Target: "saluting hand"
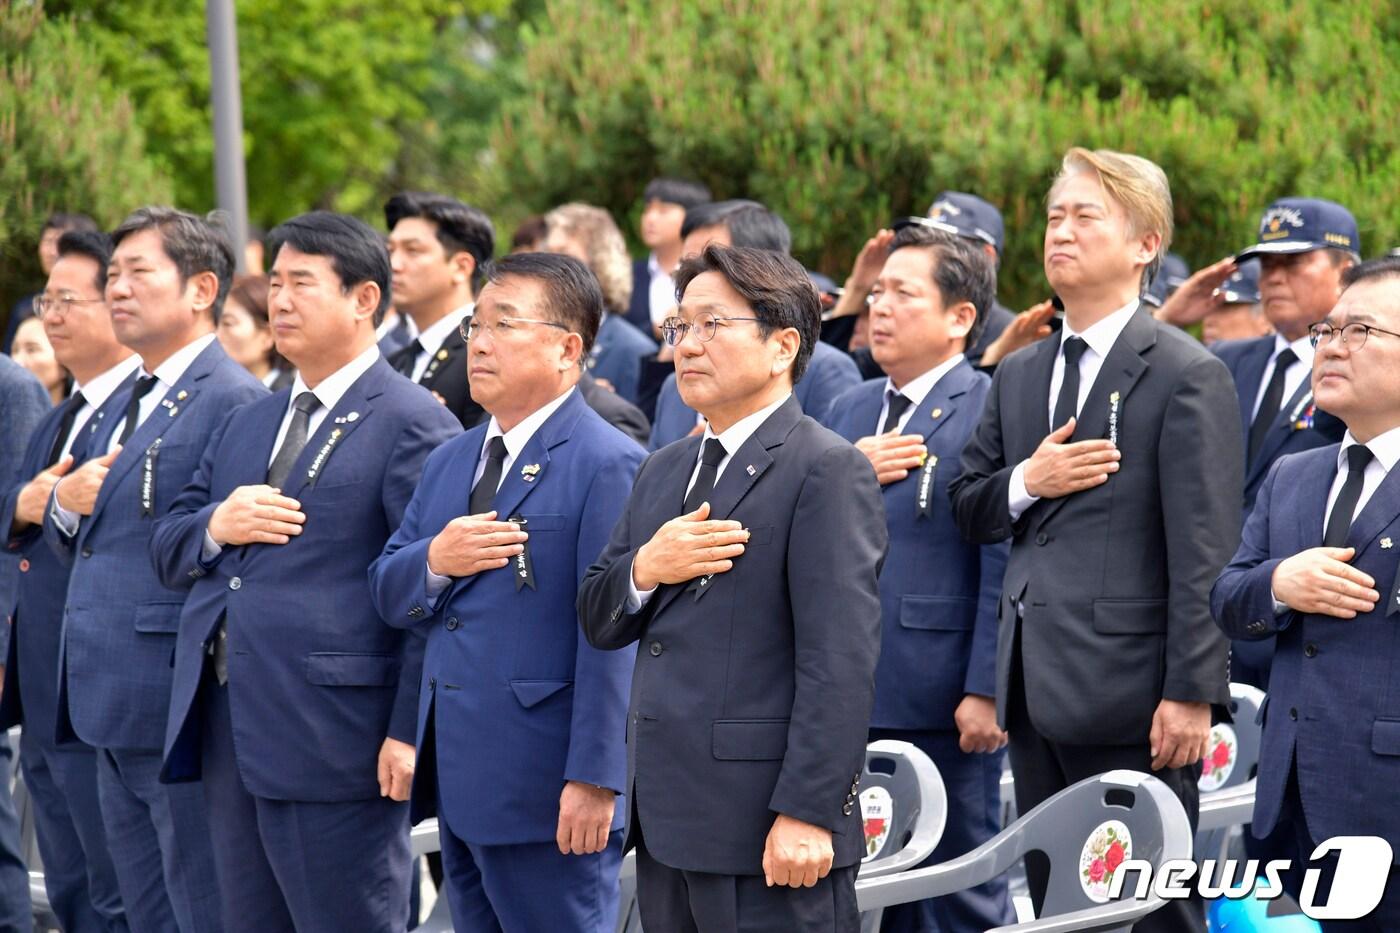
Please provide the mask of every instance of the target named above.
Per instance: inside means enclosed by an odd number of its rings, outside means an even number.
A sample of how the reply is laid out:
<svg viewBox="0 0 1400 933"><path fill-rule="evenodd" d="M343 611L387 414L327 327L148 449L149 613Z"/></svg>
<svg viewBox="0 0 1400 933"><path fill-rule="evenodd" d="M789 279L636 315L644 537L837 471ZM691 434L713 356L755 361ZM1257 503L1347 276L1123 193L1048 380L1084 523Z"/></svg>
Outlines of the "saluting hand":
<svg viewBox="0 0 1400 933"><path fill-rule="evenodd" d="M405 801L409 799L415 767L415 746L386 736L379 752L377 770L380 795L396 801Z"/></svg>
<svg viewBox="0 0 1400 933"><path fill-rule="evenodd" d="M55 464L40 472L22 488L17 498L15 513L12 525L12 531L18 531L29 525L41 524L45 508L54 488L62 477L69 472L74 462L72 455L63 457Z"/></svg>
<svg viewBox="0 0 1400 933"><path fill-rule="evenodd" d="M1349 565L1355 554L1354 548L1315 547L1305 550L1282 561L1276 566L1271 578L1274 598L1295 610L1306 613L1326 615L1341 619L1353 619L1359 612L1372 612L1380 598L1373 577Z"/></svg>
<svg viewBox="0 0 1400 933"><path fill-rule="evenodd" d="M1099 485L1119 469L1121 454L1110 440L1098 439L1070 443L1077 420L1071 417L1064 425L1047 435L1030 459L1026 461L1023 480L1028 493L1039 498L1058 498Z"/></svg>
<svg viewBox="0 0 1400 933"><path fill-rule="evenodd" d="M682 583L698 577L731 570L734 559L744 552L750 534L739 522L732 520L708 520L710 505L706 502L693 512L673 519L662 525L648 542L638 550L632 566L633 581L639 591L647 591L662 583Z"/></svg>
<svg viewBox="0 0 1400 933"><path fill-rule="evenodd" d="M811 887L829 874L834 858L831 832L826 829L779 813L766 839L762 863L767 886Z"/></svg>
<svg viewBox="0 0 1400 933"><path fill-rule="evenodd" d="M1008 355L1049 335L1052 329L1049 323L1056 313L1053 303L1047 300L1039 303L1016 316L999 336L984 351L979 363L982 368L992 366Z"/></svg>
<svg viewBox="0 0 1400 933"><path fill-rule="evenodd" d="M58 505L65 510L81 515L91 515L103 482L113 461L117 458L121 450L119 445L103 457L89 460L76 470L58 480L54 488Z"/></svg>
<svg viewBox="0 0 1400 933"><path fill-rule="evenodd" d="M306 518L298 501L282 495L279 490L264 484L237 487L224 501L219 504L211 515L207 529L211 538L220 546L256 544L285 544L301 533Z"/></svg>
<svg viewBox="0 0 1400 933"><path fill-rule="evenodd" d="M613 790L570 780L565 785L560 797L560 810L556 833L556 844L562 854L586 855L602 851L607 845L615 809L616 795Z"/></svg>
<svg viewBox="0 0 1400 933"><path fill-rule="evenodd" d="M922 436L915 434L900 435L893 432L887 434L867 436L859 439L855 445L870 461L875 470L878 482L883 485L899 481L907 477L910 471L920 468L924 464L927 453Z"/></svg>
<svg viewBox="0 0 1400 933"><path fill-rule="evenodd" d="M459 517L449 522L430 543L428 553L428 567L435 574L451 577L465 577L488 570L503 568L517 555L523 551L528 535L516 524L495 520L497 513L492 511L482 514Z"/></svg>

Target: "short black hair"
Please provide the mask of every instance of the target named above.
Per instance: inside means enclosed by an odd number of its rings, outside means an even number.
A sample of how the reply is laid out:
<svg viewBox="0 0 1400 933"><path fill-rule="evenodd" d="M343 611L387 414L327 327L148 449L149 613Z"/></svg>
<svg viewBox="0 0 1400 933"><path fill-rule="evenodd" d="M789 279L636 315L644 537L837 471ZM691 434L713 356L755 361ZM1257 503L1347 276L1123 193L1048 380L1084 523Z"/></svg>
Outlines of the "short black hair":
<svg viewBox="0 0 1400 933"><path fill-rule="evenodd" d="M511 240L511 251L516 252L523 249L534 250L540 247L548 236L548 225L543 215L531 215L524 220L516 227Z"/></svg>
<svg viewBox="0 0 1400 933"><path fill-rule="evenodd" d="M285 244L303 253L328 257L345 293L355 286L367 281L376 283L380 291L380 300L373 319L376 326L381 323L391 298L390 285L391 272L388 254L382 236L360 220L351 216L327 211L313 211L289 219L272 230L268 236L269 268Z"/></svg>
<svg viewBox="0 0 1400 933"><path fill-rule="evenodd" d="M791 232L782 218L759 202L745 199L734 199L696 206L688 210L682 225L682 239L696 230L714 226L723 226L728 231L732 245L748 248L764 249L790 256L791 246Z"/></svg>
<svg viewBox="0 0 1400 933"><path fill-rule="evenodd" d="M163 249L178 269L182 284L194 276L206 272L212 272L217 278L217 293L211 309L212 318L217 321L231 285L236 265L236 255L225 226L214 219L216 215L201 217L189 212L166 206L147 206L133 211L112 234L113 250L128 236L153 228L159 233Z"/></svg>
<svg viewBox="0 0 1400 933"><path fill-rule="evenodd" d="M64 231L75 231L98 232L99 228L95 220L86 214L75 212L55 212L48 216L41 230L41 234L51 229L56 229Z"/></svg>
<svg viewBox="0 0 1400 933"><path fill-rule="evenodd" d="M111 238L106 234L96 230L75 230L71 229L61 235L57 244L59 259L71 256L82 256L92 259L98 266L95 282L98 293L104 293L113 248Z"/></svg>
<svg viewBox="0 0 1400 933"><path fill-rule="evenodd" d="M383 208L387 227L391 232L400 220L407 218L420 218L434 223L437 237L449 257L464 250L476 261L472 282L473 291L478 290L484 278L484 267L495 254L495 233L493 224L487 215L478 209L445 195L420 192L403 192L392 196Z"/></svg>
<svg viewBox="0 0 1400 933"><path fill-rule="evenodd" d="M1358 283L1390 277L1400 278L1400 256L1394 255L1389 255L1369 260L1352 266L1342 272L1342 284L1344 289Z"/></svg>
<svg viewBox="0 0 1400 933"><path fill-rule="evenodd" d="M657 201L678 205L688 210L693 207L709 202L711 198L711 192L704 184L690 180L667 177L660 177L651 181L644 190L643 197L644 202Z"/></svg>
<svg viewBox="0 0 1400 933"><path fill-rule="evenodd" d="M499 284L504 278L513 277L533 279L541 283L544 291L544 312L551 321L564 325L581 336L585 356L593 347L604 311L604 299L596 278L587 266L570 256L543 252L513 253L489 264L485 272L487 284Z"/></svg>
<svg viewBox="0 0 1400 933"><path fill-rule="evenodd" d="M677 299L679 303L692 280L705 272L718 272L746 300L759 320L760 333L765 340L777 331L791 327L799 331L801 343L791 369L791 378L794 385L802 378L820 334L821 316L820 298L805 269L789 256L774 250L741 246L728 247L711 243L701 254L683 259L675 274Z"/></svg>
<svg viewBox="0 0 1400 933"><path fill-rule="evenodd" d="M996 269L980 243L952 233L919 225L910 225L898 229L890 246L891 254L901 249L920 248L930 251L933 259L932 280L945 307L966 301L975 307L975 320L965 339L965 349L975 345L985 329L987 318L995 300L996 288Z"/></svg>

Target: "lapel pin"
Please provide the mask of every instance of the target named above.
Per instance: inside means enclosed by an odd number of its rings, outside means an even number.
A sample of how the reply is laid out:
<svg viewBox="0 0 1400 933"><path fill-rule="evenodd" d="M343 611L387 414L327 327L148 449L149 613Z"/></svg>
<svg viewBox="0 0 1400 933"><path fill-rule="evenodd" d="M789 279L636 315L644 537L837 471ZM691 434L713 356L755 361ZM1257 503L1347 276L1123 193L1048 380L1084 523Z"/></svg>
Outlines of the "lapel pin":
<svg viewBox="0 0 1400 933"><path fill-rule="evenodd" d="M942 408L934 408L931 413L931 417L934 419L940 418L943 412Z"/></svg>
<svg viewBox="0 0 1400 933"><path fill-rule="evenodd" d="M174 402L168 398L161 398L161 406L168 408L166 409L174 407Z"/></svg>
<svg viewBox="0 0 1400 933"><path fill-rule="evenodd" d="M169 409L169 416L173 418L178 412L178 407L172 405Z"/></svg>
<svg viewBox="0 0 1400 933"><path fill-rule="evenodd" d="M343 416L337 416L334 421L335 424L342 424L346 423L346 418Z"/></svg>
<svg viewBox="0 0 1400 933"><path fill-rule="evenodd" d="M756 471L755 467L752 465L747 465L746 470L747 474L751 476L755 475Z"/></svg>
<svg viewBox="0 0 1400 933"><path fill-rule="evenodd" d="M437 360L445 360L449 356L447 349L440 349L436 355Z"/></svg>
<svg viewBox="0 0 1400 933"><path fill-rule="evenodd" d="M353 422L357 421L360 416L357 411L352 411L345 416L345 421L354 423Z"/></svg>
<svg viewBox="0 0 1400 933"><path fill-rule="evenodd" d="M183 401L186 398L188 394L186 390L182 390L177 393L176 399L179 401Z"/></svg>
<svg viewBox="0 0 1400 933"><path fill-rule="evenodd" d="M1390 537L1386 537L1381 540L1380 544L1382 549L1391 549L1393 546L1393 542Z"/></svg>
<svg viewBox="0 0 1400 933"><path fill-rule="evenodd" d="M527 464L521 468L521 476L526 483L533 482L535 478L540 472L541 468L539 464Z"/></svg>

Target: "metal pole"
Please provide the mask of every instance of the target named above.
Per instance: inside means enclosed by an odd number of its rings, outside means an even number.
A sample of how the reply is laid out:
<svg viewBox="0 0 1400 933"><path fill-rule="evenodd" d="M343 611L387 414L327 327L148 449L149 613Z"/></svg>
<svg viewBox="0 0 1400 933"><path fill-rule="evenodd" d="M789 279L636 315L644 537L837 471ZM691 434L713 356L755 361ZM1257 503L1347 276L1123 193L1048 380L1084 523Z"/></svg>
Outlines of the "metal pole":
<svg viewBox="0 0 1400 933"><path fill-rule="evenodd" d="M229 230L234 242L238 272L244 272L248 224L239 70L234 0L206 0L207 35L210 59L217 204L227 214Z"/></svg>

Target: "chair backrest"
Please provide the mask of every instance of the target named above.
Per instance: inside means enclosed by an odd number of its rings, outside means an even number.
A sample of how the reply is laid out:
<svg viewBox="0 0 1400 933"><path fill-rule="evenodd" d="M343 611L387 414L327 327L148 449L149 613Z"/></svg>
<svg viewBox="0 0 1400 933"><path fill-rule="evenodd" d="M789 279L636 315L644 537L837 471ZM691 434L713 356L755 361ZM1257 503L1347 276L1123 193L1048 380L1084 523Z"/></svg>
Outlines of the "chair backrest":
<svg viewBox="0 0 1400 933"><path fill-rule="evenodd" d="M859 797L866 837L867 853L859 872L861 877L875 877L904 870L923 862L938 844L946 824L948 801L946 788L934 762L914 745L903 741L879 740L867 747Z"/></svg>
<svg viewBox="0 0 1400 933"><path fill-rule="evenodd" d="M1232 683L1230 687L1231 697L1229 707L1233 723L1218 723L1212 727L1198 788L1202 795L1241 786L1253 780L1258 765L1262 728L1257 720L1265 698L1264 692L1250 685Z"/></svg>

